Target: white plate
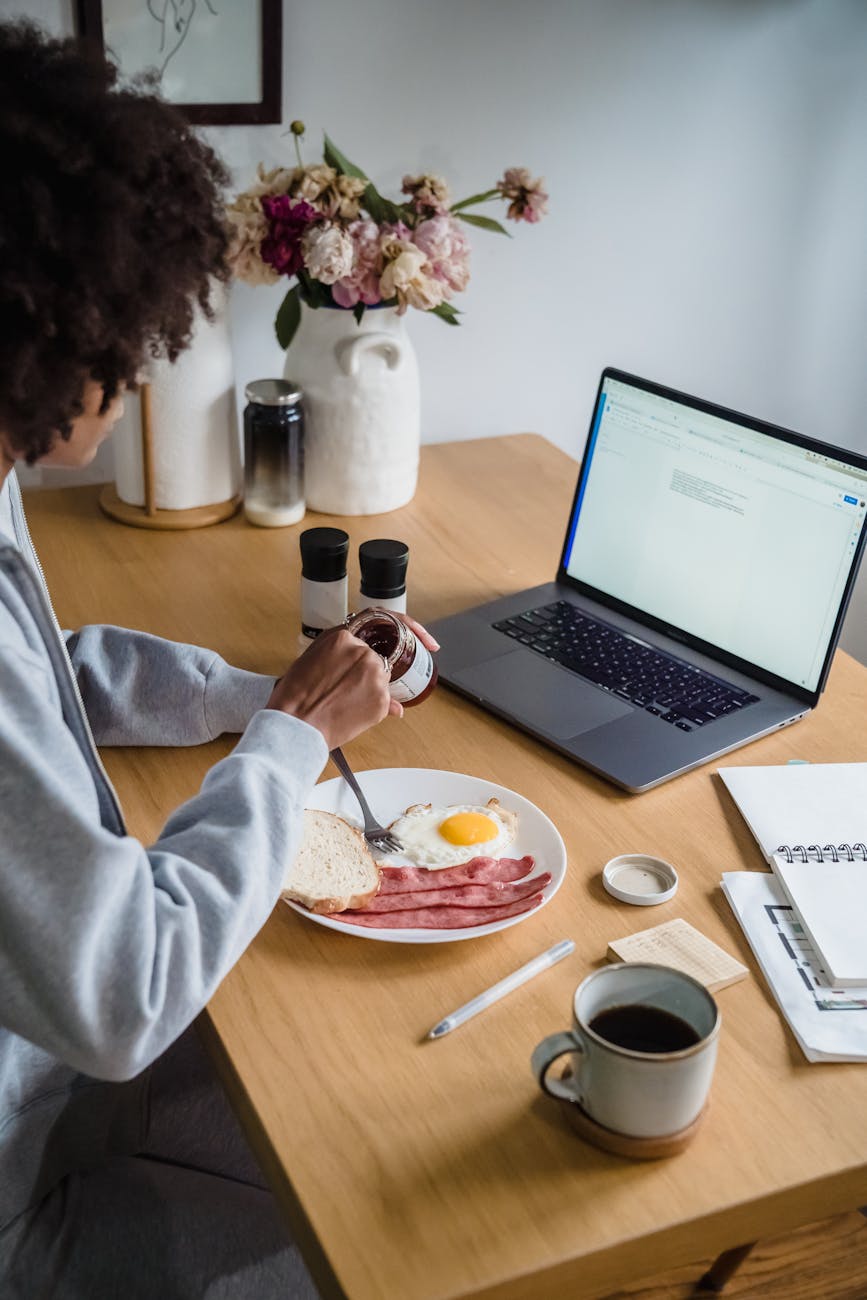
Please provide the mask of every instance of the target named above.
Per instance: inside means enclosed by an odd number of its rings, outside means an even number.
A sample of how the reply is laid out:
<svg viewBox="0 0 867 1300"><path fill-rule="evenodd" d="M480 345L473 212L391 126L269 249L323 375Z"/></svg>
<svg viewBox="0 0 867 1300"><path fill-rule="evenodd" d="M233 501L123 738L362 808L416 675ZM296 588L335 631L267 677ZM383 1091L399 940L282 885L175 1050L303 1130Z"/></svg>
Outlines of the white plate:
<svg viewBox="0 0 867 1300"><path fill-rule="evenodd" d="M477 926L445 930L375 928L352 925L332 916L316 914L287 899L288 905L312 922L362 938L401 943L442 943L474 938L501 931L533 916L554 896L566 874L566 853L564 843L553 823L538 807L524 797L493 782L453 772L419 768L372 769L356 774L375 816L386 826L416 803L457 804L485 804L490 797L497 797L504 808L519 813L517 835L502 855L518 858L530 853L535 861L533 874L550 871L552 879L543 891L542 902L534 909L514 917ZM335 813L360 829L363 825L357 800L341 776L317 785L307 803L307 808ZM389 865L409 865L409 859L398 854L377 855Z"/></svg>

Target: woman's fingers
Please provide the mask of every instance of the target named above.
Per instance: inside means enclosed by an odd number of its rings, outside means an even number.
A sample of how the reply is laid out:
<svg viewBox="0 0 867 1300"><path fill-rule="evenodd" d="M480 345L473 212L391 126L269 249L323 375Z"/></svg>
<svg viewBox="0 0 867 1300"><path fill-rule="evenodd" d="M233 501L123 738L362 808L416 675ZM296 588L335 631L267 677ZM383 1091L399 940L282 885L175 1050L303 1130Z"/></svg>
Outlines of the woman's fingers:
<svg viewBox="0 0 867 1300"><path fill-rule="evenodd" d="M425 627L410 616L404 613L401 613L397 615L414 633L430 651L435 652L440 649L440 645Z"/></svg>

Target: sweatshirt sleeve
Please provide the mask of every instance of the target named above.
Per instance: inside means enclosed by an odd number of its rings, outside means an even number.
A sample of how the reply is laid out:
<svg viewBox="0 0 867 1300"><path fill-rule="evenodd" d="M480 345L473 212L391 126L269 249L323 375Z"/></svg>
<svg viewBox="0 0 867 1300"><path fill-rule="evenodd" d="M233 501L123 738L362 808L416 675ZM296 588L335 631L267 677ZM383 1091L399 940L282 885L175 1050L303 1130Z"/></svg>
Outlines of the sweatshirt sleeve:
<svg viewBox="0 0 867 1300"><path fill-rule="evenodd" d="M178 746L205 743L224 733L241 733L254 713L265 706L276 679L229 666L218 654L200 647L176 643L144 632L108 625L87 625L75 632L63 633L96 744L109 746L124 745Z"/></svg>
<svg viewBox="0 0 867 1300"><path fill-rule="evenodd" d="M264 923L278 899L284 868L298 849L305 801L328 756L325 740L317 730L276 710L258 711L232 752L209 771L199 793L173 812L156 842L148 848L131 837L119 837L100 826L95 789L85 760L51 700L50 684L36 657L25 652L0 656L0 695L4 702L0 747L0 1024L91 1076L119 1080L135 1076L165 1050L194 1019Z"/></svg>

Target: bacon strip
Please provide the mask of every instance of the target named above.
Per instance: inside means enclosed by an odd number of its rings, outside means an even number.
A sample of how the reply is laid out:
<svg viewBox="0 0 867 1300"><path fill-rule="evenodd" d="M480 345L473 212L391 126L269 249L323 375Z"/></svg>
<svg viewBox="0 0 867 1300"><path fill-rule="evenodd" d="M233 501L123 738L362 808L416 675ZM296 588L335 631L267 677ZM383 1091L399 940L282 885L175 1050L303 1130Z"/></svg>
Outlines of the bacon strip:
<svg viewBox="0 0 867 1300"><path fill-rule="evenodd" d="M507 905L470 908L447 906L421 907L414 910L374 914L370 912L345 912L332 915L350 924L368 928L458 929L474 927L516 916L534 909L542 902L543 893L535 893L529 897Z"/></svg>
<svg viewBox="0 0 867 1300"><path fill-rule="evenodd" d="M421 867L397 867L381 866L381 882L377 900L384 895L442 889L472 884L485 884L495 881L513 881L522 879L531 873L535 860L529 855L519 859L504 858L498 859L482 856L476 857L465 863L442 869L433 869Z"/></svg>
<svg viewBox="0 0 867 1300"><path fill-rule="evenodd" d="M485 884L465 885L442 889L431 889L386 895L376 895L365 908L338 914L347 919L356 912L384 914L418 909L448 906L463 908L499 906L518 901L545 888L550 883L551 873L544 873L527 879L510 882L495 880Z"/></svg>

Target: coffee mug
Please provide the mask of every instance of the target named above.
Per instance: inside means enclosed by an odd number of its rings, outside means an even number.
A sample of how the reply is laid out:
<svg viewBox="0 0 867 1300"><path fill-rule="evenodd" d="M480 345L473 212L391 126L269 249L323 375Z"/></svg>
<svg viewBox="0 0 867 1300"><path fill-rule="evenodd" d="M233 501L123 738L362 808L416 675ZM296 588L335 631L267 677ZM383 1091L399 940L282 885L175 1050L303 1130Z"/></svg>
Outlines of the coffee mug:
<svg viewBox="0 0 867 1300"><path fill-rule="evenodd" d="M573 998L573 1022L570 1030L552 1034L539 1043L532 1054L532 1069L542 1089L553 1097L575 1102L597 1123L620 1134L644 1138L670 1136L688 1127L702 1112L708 1096L716 1058L721 1016L713 998L699 981L673 968L641 963L622 963L592 972L578 987ZM548 1077L552 1064L568 1053L573 1075L562 1079Z"/></svg>

